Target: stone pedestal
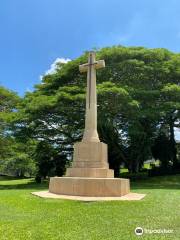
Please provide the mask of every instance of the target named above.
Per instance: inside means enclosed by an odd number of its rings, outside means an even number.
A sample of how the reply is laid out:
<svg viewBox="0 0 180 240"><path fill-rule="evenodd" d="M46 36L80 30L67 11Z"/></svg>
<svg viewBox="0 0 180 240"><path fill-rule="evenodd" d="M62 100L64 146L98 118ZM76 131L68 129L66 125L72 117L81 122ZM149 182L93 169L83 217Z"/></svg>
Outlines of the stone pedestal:
<svg viewBox="0 0 180 240"><path fill-rule="evenodd" d="M108 169L109 167L107 157L107 146L105 143L99 142L77 142L79 143L75 143L74 148L73 162L72 167L75 168L103 168Z"/></svg>
<svg viewBox="0 0 180 240"><path fill-rule="evenodd" d="M72 167L67 169L66 176L64 177L55 177L50 179L49 190L50 193L56 194L73 196L98 197L120 197L129 193L130 192L129 179L118 179L114 178L114 173L112 169L110 171L107 156L107 144L100 142L97 130L97 105L96 82L96 70L105 67L105 63L104 60L96 61L95 56L95 52L89 52L88 63L79 66L80 72L87 72L86 106L85 123L85 128L82 141L74 145L74 151L73 162Z"/></svg>
<svg viewBox="0 0 180 240"><path fill-rule="evenodd" d="M107 178L114 177L114 171L109 169L109 167L107 159L107 145L101 142L79 142L74 145L74 151L72 168L68 168L66 174L67 177L83 177L102 178Z"/></svg>
<svg viewBox="0 0 180 240"><path fill-rule="evenodd" d="M90 178L88 177L97 178L113 178L114 176L114 171L110 169L96 168L68 168L66 174L67 177L86 177Z"/></svg>
<svg viewBox="0 0 180 240"><path fill-rule="evenodd" d="M50 179L50 186L49 191L52 193L63 195L79 196L96 197L120 197L129 193L130 186L129 185L129 180L127 179L111 178L100 178L68 177L54 177Z"/></svg>
<svg viewBox="0 0 180 240"><path fill-rule="evenodd" d="M128 179L114 178L114 171L110 169L108 164L107 157L107 145L101 142L79 142L74 145L74 151L73 162L72 167L67 169L66 176L64 177L54 177L50 179L49 192L56 194L65 195L75 196L96 197L120 197L125 195L130 192L130 184Z"/></svg>

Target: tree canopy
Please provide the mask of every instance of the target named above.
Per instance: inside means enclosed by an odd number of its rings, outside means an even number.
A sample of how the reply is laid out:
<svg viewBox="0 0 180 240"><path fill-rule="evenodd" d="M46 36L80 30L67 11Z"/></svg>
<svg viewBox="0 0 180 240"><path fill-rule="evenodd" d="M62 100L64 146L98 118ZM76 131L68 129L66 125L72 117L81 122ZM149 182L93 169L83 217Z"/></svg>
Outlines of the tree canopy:
<svg viewBox="0 0 180 240"><path fill-rule="evenodd" d="M168 156L167 163L171 162L176 167L178 163L178 158L174 131L174 127L179 127L180 117L180 54L176 54L171 52L166 49L148 49L141 47L132 47L114 46L96 50L96 55L97 59L104 59L106 63L106 68L102 69L97 72L98 114L98 127L101 140L107 143L109 147L109 158L110 166L115 169L117 175L121 164L126 165L130 172L138 172L145 161L153 157L153 151L159 142L160 136L165 135L168 142L169 140L171 150ZM54 159L66 157L66 161L62 160L63 164L67 164L72 157L73 143L81 139L84 127L86 75L79 72L79 65L87 62L87 51L83 55L65 64L57 64L57 68L55 73L43 76L41 84L36 85L34 91L26 94L24 98L18 106L18 113L13 121L14 135L19 139L27 140L32 139L37 143L52 149L52 155L49 159ZM42 154L35 156L41 156L39 161L42 162Z"/></svg>

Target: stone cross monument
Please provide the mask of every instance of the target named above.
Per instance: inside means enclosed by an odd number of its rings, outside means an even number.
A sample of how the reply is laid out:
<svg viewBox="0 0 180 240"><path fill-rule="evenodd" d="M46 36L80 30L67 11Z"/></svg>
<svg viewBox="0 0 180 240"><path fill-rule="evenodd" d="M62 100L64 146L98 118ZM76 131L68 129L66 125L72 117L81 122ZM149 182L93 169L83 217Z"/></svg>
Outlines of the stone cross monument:
<svg viewBox="0 0 180 240"><path fill-rule="evenodd" d="M76 196L97 197L120 197L129 193L130 189L129 180L127 179L114 178L114 171L109 168L107 156L107 145L99 140L99 137L97 131L97 105L96 82L96 70L105 67L105 62L102 60L96 61L95 56L95 52L90 52L89 55L87 64L80 65L79 68L80 72L87 72L86 106L85 124L85 128L83 137L82 141L74 144L74 151L72 167L67 169L65 177L54 177L50 179L49 192L64 195Z"/></svg>
<svg viewBox="0 0 180 240"><path fill-rule="evenodd" d="M109 169L107 158L107 145L99 141L99 137L97 131L97 104L96 81L96 69L99 69L105 67L105 63L103 60L95 61L95 52L90 52L89 55L88 63L79 66L80 72L87 72L87 80L86 103L85 126L85 128L83 137L82 142L74 144L74 155L73 168L67 169L67 176L76 176L83 177L81 176L92 177L113 177L114 174L112 170Z"/></svg>
<svg viewBox="0 0 180 240"><path fill-rule="evenodd" d="M96 84L96 69L102 68L105 67L105 63L103 60L97 61L95 59L95 53L90 51L89 56L88 63L86 64L80 65L79 68L80 72L87 72L87 87L86 102L86 106L85 125L85 129L83 138L82 142L100 142L99 137L97 131L97 103Z"/></svg>

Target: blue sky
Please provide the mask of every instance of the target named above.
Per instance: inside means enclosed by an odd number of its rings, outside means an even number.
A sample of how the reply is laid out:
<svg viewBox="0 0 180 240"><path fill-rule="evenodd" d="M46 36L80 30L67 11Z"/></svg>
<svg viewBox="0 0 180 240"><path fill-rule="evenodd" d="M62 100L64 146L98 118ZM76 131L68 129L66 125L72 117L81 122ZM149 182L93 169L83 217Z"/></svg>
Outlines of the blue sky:
<svg viewBox="0 0 180 240"><path fill-rule="evenodd" d="M91 49L94 47L100 47L118 44L129 46L164 47L180 53L180 0L90 0L75 0L1 0L0 9L0 84L18 92L21 96L27 90L31 90L34 84L40 82L40 75L44 74L49 68L56 58L68 58L72 59L77 57L85 50Z"/></svg>
<svg viewBox="0 0 180 240"><path fill-rule="evenodd" d="M57 58L68 58L72 59L77 57L85 51L94 48L119 44L127 46L143 46L151 48L160 47L164 47L176 52L180 52L180 0L1 0L0 5L0 84L9 88L23 95L25 91L33 89L33 85L40 82L40 76L46 72Z"/></svg>

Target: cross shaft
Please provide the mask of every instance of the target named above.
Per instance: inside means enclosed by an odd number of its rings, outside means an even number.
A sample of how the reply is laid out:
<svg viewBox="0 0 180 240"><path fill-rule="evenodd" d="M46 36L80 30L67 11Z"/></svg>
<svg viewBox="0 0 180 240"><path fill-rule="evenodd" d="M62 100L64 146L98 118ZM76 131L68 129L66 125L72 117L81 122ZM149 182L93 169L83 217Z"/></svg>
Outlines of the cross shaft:
<svg viewBox="0 0 180 240"><path fill-rule="evenodd" d="M90 52L89 55L88 59L88 63L79 66L80 72L87 72L87 81L86 100L86 110L85 125L85 129L83 139L83 141L98 142L99 142L99 139L97 131L97 103L96 84L96 69L101 69L99 68L105 67L105 62L102 60L96 61L95 58L95 52Z"/></svg>

